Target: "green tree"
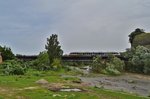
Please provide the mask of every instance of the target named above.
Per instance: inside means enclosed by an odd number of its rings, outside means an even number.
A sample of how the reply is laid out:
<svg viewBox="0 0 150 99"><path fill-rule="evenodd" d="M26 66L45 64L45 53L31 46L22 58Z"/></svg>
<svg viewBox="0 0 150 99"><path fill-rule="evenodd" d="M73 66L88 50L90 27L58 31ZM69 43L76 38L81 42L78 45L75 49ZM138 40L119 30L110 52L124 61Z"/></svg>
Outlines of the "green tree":
<svg viewBox="0 0 150 99"><path fill-rule="evenodd" d="M132 46L134 38L135 38L135 36L140 34L145 33L143 29L137 28L138 29L134 29L136 30L132 32L129 36L129 42L131 43L131 47Z"/></svg>
<svg viewBox="0 0 150 99"><path fill-rule="evenodd" d="M58 36L56 34L52 34L49 39L48 37L47 40L47 45L45 47L47 51L49 58L49 65L51 66L55 58L56 59L60 59L63 54L63 49L62 51L60 44L59 46Z"/></svg>
<svg viewBox="0 0 150 99"><path fill-rule="evenodd" d="M0 50L2 57L4 61L7 60L11 60L15 58L15 56L12 51L11 48L4 46L5 47L0 46Z"/></svg>

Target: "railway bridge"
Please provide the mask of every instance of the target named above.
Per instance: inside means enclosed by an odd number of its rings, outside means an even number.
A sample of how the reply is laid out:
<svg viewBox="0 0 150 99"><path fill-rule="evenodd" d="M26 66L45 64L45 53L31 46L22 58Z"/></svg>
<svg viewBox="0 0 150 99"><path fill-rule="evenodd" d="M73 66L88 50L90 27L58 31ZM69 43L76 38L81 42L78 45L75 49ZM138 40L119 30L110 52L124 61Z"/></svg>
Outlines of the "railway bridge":
<svg viewBox="0 0 150 99"><path fill-rule="evenodd" d="M73 52L68 55L63 55L62 58L63 61L72 61L76 62L81 61L85 62L86 61L92 61L93 59L93 57L98 56L99 56L103 59L107 59L108 58L110 54L115 56L121 59L122 60L127 60L125 58L120 55L120 53L116 52ZM37 59L38 55L28 55L30 56L26 55L17 55L16 57L19 59L26 61L34 60Z"/></svg>

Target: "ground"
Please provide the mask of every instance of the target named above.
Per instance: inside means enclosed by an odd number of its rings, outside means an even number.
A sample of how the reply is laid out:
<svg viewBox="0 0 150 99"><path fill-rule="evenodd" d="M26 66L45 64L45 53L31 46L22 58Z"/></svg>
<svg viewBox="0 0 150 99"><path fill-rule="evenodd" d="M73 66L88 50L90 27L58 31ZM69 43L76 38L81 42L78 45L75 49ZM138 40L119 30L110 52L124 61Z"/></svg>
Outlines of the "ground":
<svg viewBox="0 0 150 99"><path fill-rule="evenodd" d="M113 82L115 83L111 83L111 86L117 85L120 86L122 85L118 85L122 80L126 80L126 78L128 78L127 82L132 85L133 84L139 84L137 85L136 85L135 89L140 85L138 81L139 80L141 79L141 84L142 82L141 86L145 84L146 88L150 88L148 83L143 83L142 81L150 81L149 76L134 75L130 74L126 74L122 76L113 77L101 75L97 75L87 76L83 74L80 72L64 71L66 70L56 71L45 71L41 72L41 71L30 70L26 75L20 76L14 76L16 75L11 76L7 76L1 75L0 78L0 99L92 99L90 98L97 99L148 99L148 97L143 96L127 92L123 92L126 90L122 90L114 91L106 87L108 87L110 83L108 83L108 81ZM100 87L101 83L105 83L104 85ZM70 93L67 89L71 89ZM99 85L96 83L99 82ZM94 82L96 82L95 84L94 86ZM144 95L146 94L141 94Z"/></svg>

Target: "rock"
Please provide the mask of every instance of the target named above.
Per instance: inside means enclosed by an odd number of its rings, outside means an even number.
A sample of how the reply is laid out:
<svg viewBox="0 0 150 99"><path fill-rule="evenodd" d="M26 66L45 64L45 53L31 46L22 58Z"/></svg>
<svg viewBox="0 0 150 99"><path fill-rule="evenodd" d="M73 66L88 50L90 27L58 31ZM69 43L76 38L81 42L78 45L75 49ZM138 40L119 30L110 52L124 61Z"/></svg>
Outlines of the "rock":
<svg viewBox="0 0 150 99"><path fill-rule="evenodd" d="M135 89L138 87L134 86L131 88Z"/></svg>
<svg viewBox="0 0 150 99"><path fill-rule="evenodd" d="M62 88L64 89L60 89L59 91L66 92L81 92L82 90L77 88L73 88L67 89L69 88L66 89Z"/></svg>
<svg viewBox="0 0 150 99"><path fill-rule="evenodd" d="M104 89L104 86L102 85L96 85L95 88Z"/></svg>
<svg viewBox="0 0 150 99"><path fill-rule="evenodd" d="M133 80L128 80L128 83L135 83L135 81Z"/></svg>
<svg viewBox="0 0 150 99"><path fill-rule="evenodd" d="M59 91L60 89L64 87L63 84L57 83L52 83L48 85L47 88L49 90L55 92Z"/></svg>
<svg viewBox="0 0 150 99"><path fill-rule="evenodd" d="M36 81L37 84L44 85L50 83L48 81L44 79L39 79L41 80Z"/></svg>
<svg viewBox="0 0 150 99"><path fill-rule="evenodd" d="M91 83L87 83L83 82L82 81L81 86L91 86Z"/></svg>

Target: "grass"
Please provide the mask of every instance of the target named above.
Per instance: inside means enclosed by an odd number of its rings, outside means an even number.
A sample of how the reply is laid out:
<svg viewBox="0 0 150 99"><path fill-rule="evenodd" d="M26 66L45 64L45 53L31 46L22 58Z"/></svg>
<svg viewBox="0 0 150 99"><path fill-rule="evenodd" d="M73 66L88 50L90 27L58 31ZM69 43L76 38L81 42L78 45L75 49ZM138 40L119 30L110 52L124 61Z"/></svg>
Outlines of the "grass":
<svg viewBox="0 0 150 99"><path fill-rule="evenodd" d="M121 92L113 91L102 89L87 87L85 87L79 86L85 90L86 91L80 92L53 92L45 88L44 88L37 84L35 82L40 79L45 79L51 83L61 83L66 84L67 82L71 86L73 81L77 81L80 79L76 78L71 78L73 77L65 78L67 77L63 78L60 76L63 74L72 74L72 72L67 72L63 70L59 71L49 71L45 72L39 71L30 70L25 74L27 75L19 76L14 76L16 75L8 76L0 76L0 99L92 99L90 98L95 99L148 99L145 97L140 97L132 94ZM36 89L25 89L23 88L28 88L26 87L39 87Z"/></svg>

